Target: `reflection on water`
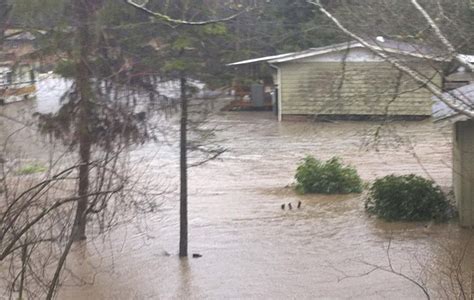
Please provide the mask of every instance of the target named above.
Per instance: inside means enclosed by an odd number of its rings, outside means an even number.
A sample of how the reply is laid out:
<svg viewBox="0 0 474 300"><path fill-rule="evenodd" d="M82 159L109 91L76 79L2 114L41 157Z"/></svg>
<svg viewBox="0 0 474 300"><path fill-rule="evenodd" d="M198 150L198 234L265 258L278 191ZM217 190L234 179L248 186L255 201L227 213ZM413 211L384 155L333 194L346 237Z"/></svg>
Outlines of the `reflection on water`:
<svg viewBox="0 0 474 300"><path fill-rule="evenodd" d="M355 166L366 181L391 173L415 173L431 177L444 187L451 185L451 145L449 128L439 129L429 121L391 123L382 128L379 140L374 140L373 135L379 124L371 122L303 123L277 123L270 113L221 113L211 121L224 130L218 133L228 151L221 159L190 170L190 251L203 254L203 258L182 260L177 257L178 233L178 196L168 199L154 215L146 218L147 229L131 225L122 227L103 240L90 240L76 247L67 264L83 281L70 277L58 296L62 299L259 299L370 298L415 299L424 297L420 289L403 278L382 270L373 271L373 265L387 266L387 241L392 240L389 254L395 269L416 278L428 278L429 287L440 287L439 282L447 282L442 274L449 256L466 246L472 235L470 231L461 229L455 224L386 223L367 216L363 210L363 195L331 196L312 195L299 196L286 186L292 183L296 165L307 153L323 159L336 155ZM148 157L151 162L175 157L176 147L164 152L168 157L156 157L156 145L149 144L131 154L136 160ZM152 168L146 177L159 179L162 173L174 174L177 162L165 169ZM302 209L282 210L280 204L302 202ZM472 251L468 251L462 266L468 269L472 266ZM175 175L171 180L174 185L178 181ZM142 224L146 221L139 219L135 223Z"/></svg>

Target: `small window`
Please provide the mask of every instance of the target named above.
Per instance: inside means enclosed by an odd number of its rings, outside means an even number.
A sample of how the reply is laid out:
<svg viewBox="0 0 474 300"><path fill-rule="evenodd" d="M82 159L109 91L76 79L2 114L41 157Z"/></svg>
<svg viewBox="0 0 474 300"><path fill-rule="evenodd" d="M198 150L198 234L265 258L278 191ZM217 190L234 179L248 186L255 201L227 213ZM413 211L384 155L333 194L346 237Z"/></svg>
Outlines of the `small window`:
<svg viewBox="0 0 474 300"><path fill-rule="evenodd" d="M6 84L13 84L13 72L10 71L6 73Z"/></svg>
<svg viewBox="0 0 474 300"><path fill-rule="evenodd" d="M32 84L33 83L36 81L35 78L35 74L34 70L30 70L29 72L30 76L30 80Z"/></svg>

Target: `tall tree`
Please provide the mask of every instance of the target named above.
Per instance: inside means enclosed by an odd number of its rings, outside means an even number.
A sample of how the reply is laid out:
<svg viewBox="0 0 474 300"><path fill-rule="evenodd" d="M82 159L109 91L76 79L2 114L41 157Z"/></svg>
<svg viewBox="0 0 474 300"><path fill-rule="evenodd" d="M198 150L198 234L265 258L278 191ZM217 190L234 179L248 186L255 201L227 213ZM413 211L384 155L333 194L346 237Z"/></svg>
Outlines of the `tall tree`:
<svg viewBox="0 0 474 300"><path fill-rule="evenodd" d="M188 135L187 137L188 129L188 113L187 82L184 72L180 79L180 93L181 107L180 130L180 230L179 253L179 257L186 257L188 254L188 156Z"/></svg>
<svg viewBox="0 0 474 300"><path fill-rule="evenodd" d="M78 194L79 198L76 211L73 230L73 240L82 240L86 238L86 226L88 202L89 182L92 141L91 130L90 124L92 123L91 117L94 110L94 98L90 81L91 77L89 66L89 58L91 54L91 48L93 43L90 26L93 16L100 4L95 1L85 0L76 0L73 2L74 20L77 25L77 31L74 46L77 50L74 56L75 72L74 78L78 94L78 105L77 134L79 142L79 157L80 161L78 185Z"/></svg>
<svg viewBox="0 0 474 300"><path fill-rule="evenodd" d="M195 145L188 138L188 132L190 128L189 97L192 93L192 88L187 82L192 79L207 83L211 86L221 84L230 78L224 75L224 65L222 61L225 56L226 52L221 46L229 39L227 27L225 23L234 20L240 13L228 9L229 6L208 5L209 0L191 1L182 0L171 3L167 2L156 2L147 7L139 5L132 1L128 1L131 5L169 25L174 25L166 29L167 33L160 36L161 42L167 45L160 53L161 60L165 62L162 71L162 76L171 80L180 80L180 90L181 113L180 122L180 230L179 257L188 257L188 169L190 165L188 159L188 152L193 149L205 154L204 161L215 158L223 152L219 147L210 149L202 145ZM196 120L191 120L196 130ZM196 131L202 134L203 130Z"/></svg>
<svg viewBox="0 0 474 300"><path fill-rule="evenodd" d="M206 71L200 72L204 67L202 58L218 53L219 43L225 36L225 29L214 21L208 22L203 17L214 16L214 12L208 11L209 15L196 15L196 21L176 28L173 20L150 20L148 14L133 10L123 2L118 3L114 0L17 0L15 4L12 17L18 27L28 29L41 29L43 33L37 37L39 48L36 54L54 63L54 71L70 82L70 88L64 93L58 111L48 114L38 114L39 127L44 134L53 139L63 142L75 163L63 161L65 170L56 173L52 170L45 180L35 183L17 197L9 193L6 201L10 207L0 211L0 217L6 226L2 228L0 236L0 262L11 258L14 276L11 280L12 296L18 284L16 278L35 278L30 282L21 280L22 291L33 291L35 285L50 288L46 291L42 290L31 298L43 297L43 292L50 299L56 293L68 254L74 241L78 241L95 232L104 233L103 224L110 224L119 213L133 213L130 209L135 208L139 212L149 207L141 197L137 200L128 195L130 177L118 167L123 150L134 144L140 144L154 137L149 128L148 117L153 111L141 109L156 106L149 103L157 98L155 83L160 80L178 79L182 78L183 120L192 127L196 126L196 120L187 121L188 98L193 88L188 82L195 78L211 82L211 75L222 72L222 66L211 65L212 58L206 57ZM54 245L48 249L47 261L30 270L23 267L42 254L45 246ZM187 156L188 150L204 150L203 146L186 139L185 163L181 165L188 168ZM187 20L179 13L190 5L184 1L179 6L173 5L176 20ZM67 187L59 199L49 193L62 181ZM56 269L51 280L44 271L56 263ZM41 10L41 4L51 3L51 7ZM210 158L220 153L212 150L208 153ZM28 255L23 255L26 251L20 253L17 249L28 249ZM2 178L1 183L7 185L9 181ZM54 18L47 17L54 10ZM207 38L216 36L220 39L212 40ZM70 186L70 182L75 182L75 189ZM187 125L182 133L187 134ZM188 179L184 172L183 179Z"/></svg>
<svg viewBox="0 0 474 300"><path fill-rule="evenodd" d="M3 174L4 160L0 160L2 174L0 182L7 191L13 188L14 193L1 193L2 201L8 204L0 208L0 262L11 261L11 294L13 298L18 285L32 298L53 297L59 285L65 262L73 243L86 238L88 229L96 229L89 232L102 234L112 227L118 217L133 213L138 214L152 209L154 203L140 196L135 198L131 193L134 187L130 183L130 176L122 165L125 150L131 145L143 143L153 137L147 123L148 117L154 111L144 111L151 98L152 85L161 66L154 58L157 49L149 44L153 37L146 28L152 25L146 16L137 14L126 5L112 0L97 1L93 0L17 0L10 16L17 28L29 30L35 25L44 33L36 37L39 47L35 54L53 63L55 72L68 80L71 87L64 92L58 111L48 114L37 114L40 131L51 138L63 142L71 160L61 160L40 180L25 188L8 186L12 181ZM35 13L29 9L37 9L37 3L54 3L50 9L60 11L54 19L45 18L51 11L40 9ZM61 183L68 187L61 186L61 196L52 192ZM54 263L56 268L51 280L49 271ZM37 23L25 16L31 15L38 19ZM28 249L24 251L18 254L17 249ZM17 278L23 278L19 284Z"/></svg>
<svg viewBox="0 0 474 300"><path fill-rule="evenodd" d="M44 18L50 11L39 10L35 16L37 24L46 34L37 36L39 47L36 55L56 59L55 72L72 82L71 88L64 94L60 109L56 113L39 115L39 125L42 132L62 141L78 158L77 203L72 234L75 241L86 239L87 220L109 208L107 197L91 197L90 195L107 189L107 182L118 182L117 175L108 171L112 162L111 157L129 145L143 142L152 137L145 122L147 113L136 110L137 101L143 103L149 100L145 93L152 89L150 85L156 75L154 68L160 68L151 58L156 52L149 44L151 37L145 28L149 23L145 17L136 14L123 3L118 4L110 0L49 0L48 2L55 11L64 10L60 18L50 19ZM26 18L41 1L34 0L27 3L23 0L19 0L14 8L14 18L20 27L31 28L32 19ZM107 180L98 180L96 175L91 174L92 168L97 169L103 168L101 174L111 177Z"/></svg>

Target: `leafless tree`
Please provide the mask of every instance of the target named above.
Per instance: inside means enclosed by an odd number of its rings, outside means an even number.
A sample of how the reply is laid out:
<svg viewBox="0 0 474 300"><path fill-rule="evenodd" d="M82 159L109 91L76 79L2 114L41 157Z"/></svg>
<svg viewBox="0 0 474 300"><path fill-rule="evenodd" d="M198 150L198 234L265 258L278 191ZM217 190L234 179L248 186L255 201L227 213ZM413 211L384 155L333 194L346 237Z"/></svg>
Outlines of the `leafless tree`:
<svg viewBox="0 0 474 300"><path fill-rule="evenodd" d="M66 152L60 153L52 160L44 163L45 169L23 173L21 164L15 163L15 157L3 146L0 164L0 265L2 273L0 284L5 296L16 298L53 298L62 282L65 272L74 274L74 270L69 270L65 268L68 255L73 246L74 217L76 204L82 198L77 193L76 182L81 164ZM141 180L143 174L147 172L146 167L132 168L128 161L128 147L126 143L109 151L95 151L88 167L91 171L90 186L87 196L89 201L85 212L89 221L88 231L91 238L107 234L115 227L147 213L154 211L166 191L166 187L158 183L152 184L146 180Z"/></svg>
<svg viewBox="0 0 474 300"><path fill-rule="evenodd" d="M449 241L436 241L433 246L439 254L435 257L429 258L434 260L432 264L427 263L428 259L420 259L416 253L408 253L408 264L412 267L404 270L401 269L393 262L397 255L393 253L393 249L396 243L391 235L384 248L386 261L385 265L364 260L357 262L369 268L368 270L358 274L348 274L336 267L332 267L342 275L338 280L346 280L352 278L358 278L370 275L379 272L385 272L391 274L404 280L415 286L427 299L454 299L473 300L472 271L469 267L469 263L473 258L469 251L472 249L472 240L469 240L459 247L449 244ZM453 248L460 248L453 252Z"/></svg>

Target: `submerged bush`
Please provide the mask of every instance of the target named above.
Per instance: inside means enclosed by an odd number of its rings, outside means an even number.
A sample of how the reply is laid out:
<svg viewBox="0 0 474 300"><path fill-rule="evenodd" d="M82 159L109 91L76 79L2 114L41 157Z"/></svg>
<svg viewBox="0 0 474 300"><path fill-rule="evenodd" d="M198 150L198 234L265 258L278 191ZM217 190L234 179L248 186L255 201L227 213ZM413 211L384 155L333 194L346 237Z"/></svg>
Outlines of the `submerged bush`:
<svg viewBox="0 0 474 300"><path fill-rule="evenodd" d="M34 163L25 166L19 170L18 169L17 175L28 175L45 172L47 169L46 167L38 163Z"/></svg>
<svg viewBox="0 0 474 300"><path fill-rule="evenodd" d="M365 207L368 212L388 221L421 221L432 220L443 221L447 219L451 210L451 205L439 187L432 181L412 174L401 176L390 175L376 180L370 189L369 196L366 201Z"/></svg>
<svg viewBox="0 0 474 300"><path fill-rule="evenodd" d="M298 167L295 177L297 182L296 188L298 192L303 193L345 194L350 193L358 193L362 192L362 181L354 167L343 165L339 158L334 157L325 162L320 161L311 156L307 156Z"/></svg>

